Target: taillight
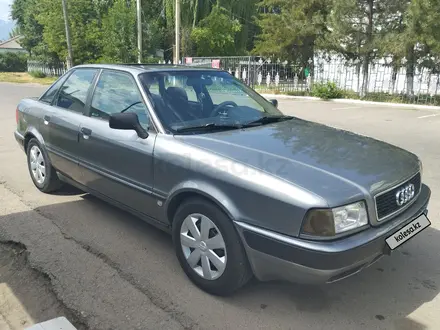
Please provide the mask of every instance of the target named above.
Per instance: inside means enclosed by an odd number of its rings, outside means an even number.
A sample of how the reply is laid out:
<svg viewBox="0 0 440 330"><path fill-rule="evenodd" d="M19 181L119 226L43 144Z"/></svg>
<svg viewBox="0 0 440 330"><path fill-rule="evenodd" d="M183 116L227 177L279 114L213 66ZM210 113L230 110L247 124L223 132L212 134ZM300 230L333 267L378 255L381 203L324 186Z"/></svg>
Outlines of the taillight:
<svg viewBox="0 0 440 330"><path fill-rule="evenodd" d="M19 111L17 106L16 111L16 122L18 125L19 119Z"/></svg>

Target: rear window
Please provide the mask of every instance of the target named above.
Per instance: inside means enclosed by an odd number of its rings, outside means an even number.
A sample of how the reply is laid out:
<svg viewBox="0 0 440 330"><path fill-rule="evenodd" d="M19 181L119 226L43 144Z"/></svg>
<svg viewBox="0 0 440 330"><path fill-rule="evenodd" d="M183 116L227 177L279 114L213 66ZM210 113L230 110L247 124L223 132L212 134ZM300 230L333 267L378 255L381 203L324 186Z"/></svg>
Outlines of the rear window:
<svg viewBox="0 0 440 330"><path fill-rule="evenodd" d="M44 102L45 103L52 104L53 100L61 86L69 75L71 73L67 73L69 74L66 74L59 79L46 91L40 99L40 101Z"/></svg>
<svg viewBox="0 0 440 330"><path fill-rule="evenodd" d="M77 69L71 74L63 85L58 95L56 102L56 106L72 111L80 113L84 111L86 101L88 93L95 75L98 70L96 69Z"/></svg>

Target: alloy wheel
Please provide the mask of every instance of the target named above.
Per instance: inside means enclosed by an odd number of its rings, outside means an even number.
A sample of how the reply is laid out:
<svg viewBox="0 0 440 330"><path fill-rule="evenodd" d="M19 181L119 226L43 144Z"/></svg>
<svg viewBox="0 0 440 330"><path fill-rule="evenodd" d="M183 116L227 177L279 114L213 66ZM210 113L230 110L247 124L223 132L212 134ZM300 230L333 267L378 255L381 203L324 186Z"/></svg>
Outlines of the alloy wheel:
<svg viewBox="0 0 440 330"><path fill-rule="evenodd" d="M42 153L38 146L35 145L31 147L30 154L30 165L33 177L38 184L41 185L45 182L46 176L46 170L44 158Z"/></svg>

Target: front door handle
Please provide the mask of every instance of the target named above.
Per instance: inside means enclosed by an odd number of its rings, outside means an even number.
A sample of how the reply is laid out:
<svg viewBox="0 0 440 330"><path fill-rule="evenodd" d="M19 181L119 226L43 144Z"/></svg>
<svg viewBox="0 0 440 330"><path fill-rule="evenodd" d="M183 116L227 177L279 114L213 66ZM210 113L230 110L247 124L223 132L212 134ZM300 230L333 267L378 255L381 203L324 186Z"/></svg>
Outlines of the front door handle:
<svg viewBox="0 0 440 330"><path fill-rule="evenodd" d="M44 118L44 124L47 125L49 124L50 120L50 116L45 115Z"/></svg>
<svg viewBox="0 0 440 330"><path fill-rule="evenodd" d="M83 133L83 138L85 139L89 139L90 135L91 137L92 131L92 130L85 127L82 127L81 130L82 135Z"/></svg>

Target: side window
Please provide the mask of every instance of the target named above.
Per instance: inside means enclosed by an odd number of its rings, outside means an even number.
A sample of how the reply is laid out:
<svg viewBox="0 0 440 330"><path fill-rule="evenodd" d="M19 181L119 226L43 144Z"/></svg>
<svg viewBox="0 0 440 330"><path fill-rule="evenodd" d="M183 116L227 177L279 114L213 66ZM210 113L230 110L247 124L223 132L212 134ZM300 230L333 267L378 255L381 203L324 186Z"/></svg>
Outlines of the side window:
<svg viewBox="0 0 440 330"><path fill-rule="evenodd" d="M97 118L108 120L111 114L125 112L133 112L137 114L141 125L146 129L148 129L149 123L149 118L148 111L144 103L137 87L135 83L129 74L115 71L103 71L100 77L93 96L91 106L91 116Z"/></svg>
<svg viewBox="0 0 440 330"><path fill-rule="evenodd" d="M69 75L67 74L62 77L49 88L43 95L39 100L45 103L51 104L59 89L66 79L66 77Z"/></svg>
<svg viewBox="0 0 440 330"><path fill-rule="evenodd" d="M83 113L86 101L89 88L95 75L97 71L96 69L77 69L72 73L61 88L56 104L59 107L67 109L73 111Z"/></svg>

